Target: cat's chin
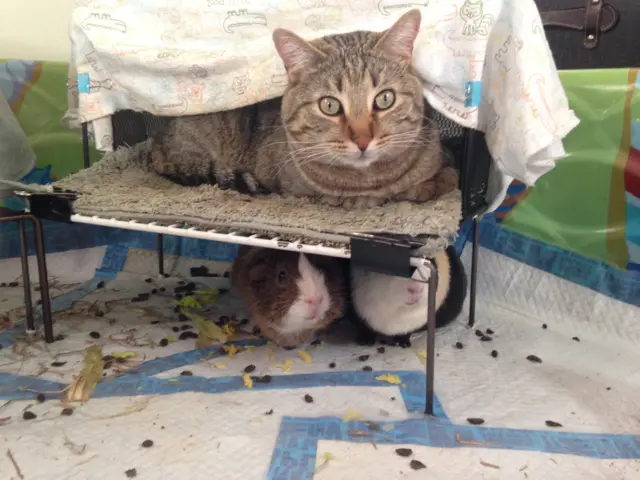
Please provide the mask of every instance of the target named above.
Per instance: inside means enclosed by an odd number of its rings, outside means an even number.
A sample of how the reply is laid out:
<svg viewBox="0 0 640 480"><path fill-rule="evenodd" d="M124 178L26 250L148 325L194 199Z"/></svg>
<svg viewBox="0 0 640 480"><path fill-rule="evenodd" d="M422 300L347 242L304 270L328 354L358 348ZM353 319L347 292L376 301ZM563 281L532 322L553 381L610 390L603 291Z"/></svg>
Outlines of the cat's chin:
<svg viewBox="0 0 640 480"><path fill-rule="evenodd" d="M352 157L347 157L340 160L340 165L356 169L365 169L369 167L380 160L380 156L377 154L367 154L362 156Z"/></svg>

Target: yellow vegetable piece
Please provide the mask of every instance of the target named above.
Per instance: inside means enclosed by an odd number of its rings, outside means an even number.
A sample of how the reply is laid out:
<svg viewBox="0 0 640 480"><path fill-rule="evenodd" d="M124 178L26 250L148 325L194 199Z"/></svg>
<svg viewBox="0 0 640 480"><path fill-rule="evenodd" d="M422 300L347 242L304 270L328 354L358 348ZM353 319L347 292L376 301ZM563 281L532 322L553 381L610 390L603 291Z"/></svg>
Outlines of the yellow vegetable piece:
<svg viewBox="0 0 640 480"><path fill-rule="evenodd" d="M88 401L91 395L102 375L104 364L102 350L99 346L94 345L87 348L84 359L84 365L81 374L76 377L65 393L63 401L79 401L84 402Z"/></svg>
<svg viewBox="0 0 640 480"><path fill-rule="evenodd" d="M175 337L171 336L167 336L167 341L171 343L172 342L176 342L176 341Z"/></svg>
<svg viewBox="0 0 640 480"><path fill-rule="evenodd" d="M128 359L133 358L137 356L137 352L128 351L126 352L112 352L110 355L115 358L126 359Z"/></svg>
<svg viewBox="0 0 640 480"><path fill-rule="evenodd" d="M387 383L396 385L400 385L402 382L399 376L390 374L386 374L376 377L376 380L387 382Z"/></svg>
<svg viewBox="0 0 640 480"><path fill-rule="evenodd" d="M240 350L236 345L230 344L232 345L223 345L222 349L226 352L228 356L233 358Z"/></svg>
<svg viewBox="0 0 640 480"><path fill-rule="evenodd" d="M346 423L354 420L358 420L362 418L361 414L358 412L354 410L350 409L348 409L344 416L343 415L342 421Z"/></svg>
<svg viewBox="0 0 640 480"><path fill-rule="evenodd" d="M289 359L287 359L282 363L286 366L291 366L293 365L293 361Z"/></svg>
<svg viewBox="0 0 640 480"><path fill-rule="evenodd" d="M206 305L210 305L216 303L219 292L217 289L212 289L210 290L200 290L196 291L201 301Z"/></svg>
<svg viewBox="0 0 640 480"><path fill-rule="evenodd" d="M227 341L228 337L219 326L216 325L212 322L197 314L184 311L185 315L191 319L195 323L199 336L198 342L195 344L201 347L209 345L216 342L223 343Z"/></svg>
<svg viewBox="0 0 640 480"><path fill-rule="evenodd" d="M325 461L337 460L336 459L336 458L333 454L329 452L325 452L322 457Z"/></svg>
<svg viewBox="0 0 640 480"><path fill-rule="evenodd" d="M200 309L203 307L202 306L194 296L186 296L181 299L181 300L177 302L181 309L185 310L191 308Z"/></svg>
<svg viewBox="0 0 640 480"><path fill-rule="evenodd" d="M247 352L251 352L255 347L254 345L249 345L245 347L245 349Z"/></svg>
<svg viewBox="0 0 640 480"><path fill-rule="evenodd" d="M227 365L222 363L216 363L214 364L215 368L220 369L227 369Z"/></svg>
<svg viewBox="0 0 640 480"><path fill-rule="evenodd" d="M423 365L426 365L427 357L427 355L426 350L416 350L414 353Z"/></svg>
<svg viewBox="0 0 640 480"><path fill-rule="evenodd" d="M307 352L303 350L298 350L298 354L301 359L307 364L310 364L312 360L312 356Z"/></svg>
<svg viewBox="0 0 640 480"><path fill-rule="evenodd" d="M291 370L289 365L283 364L278 364L274 365L275 368L279 368L283 371L285 372L289 372Z"/></svg>
<svg viewBox="0 0 640 480"><path fill-rule="evenodd" d="M242 375L244 385L248 388L253 388L253 379L246 373Z"/></svg>
<svg viewBox="0 0 640 480"><path fill-rule="evenodd" d="M235 329L233 325L230 323L226 323L222 328L222 332L228 336L228 337L232 337L235 333Z"/></svg>

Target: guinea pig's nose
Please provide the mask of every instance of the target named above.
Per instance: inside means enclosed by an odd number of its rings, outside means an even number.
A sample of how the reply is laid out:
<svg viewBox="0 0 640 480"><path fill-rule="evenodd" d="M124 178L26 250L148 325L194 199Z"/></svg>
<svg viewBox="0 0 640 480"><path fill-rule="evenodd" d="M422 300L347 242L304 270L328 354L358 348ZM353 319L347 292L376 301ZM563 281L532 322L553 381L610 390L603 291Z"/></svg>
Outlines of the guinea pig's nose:
<svg viewBox="0 0 640 480"><path fill-rule="evenodd" d="M408 285L407 290L409 294L414 295L421 295L424 291L424 285L421 284L417 282L413 282Z"/></svg>
<svg viewBox="0 0 640 480"><path fill-rule="evenodd" d="M324 298L323 296L315 296L313 297L306 297L305 302L309 308L309 319L314 320L318 316L319 312L320 306Z"/></svg>
<svg viewBox="0 0 640 480"><path fill-rule="evenodd" d="M324 297L320 295L318 296L310 297L306 297L305 302L310 305L320 305L324 299Z"/></svg>

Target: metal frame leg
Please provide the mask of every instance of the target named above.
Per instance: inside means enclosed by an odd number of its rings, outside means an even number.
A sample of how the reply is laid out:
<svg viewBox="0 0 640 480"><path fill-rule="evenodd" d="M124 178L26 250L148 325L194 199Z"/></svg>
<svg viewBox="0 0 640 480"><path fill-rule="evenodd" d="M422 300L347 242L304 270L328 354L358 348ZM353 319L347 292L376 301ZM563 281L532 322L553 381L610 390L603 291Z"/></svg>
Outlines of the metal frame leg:
<svg viewBox="0 0 640 480"><path fill-rule="evenodd" d="M30 217L34 227L35 243L41 294L42 306L42 314L43 320L45 341L51 344L54 340L50 298L48 276L46 261L46 254L44 240L43 230L41 221L35 216Z"/></svg>
<svg viewBox="0 0 640 480"><path fill-rule="evenodd" d="M88 125L86 122L81 124L82 131L83 149L83 156L84 168L90 168L89 142Z"/></svg>
<svg viewBox="0 0 640 480"><path fill-rule="evenodd" d="M158 264L158 270L160 275L164 275L164 247L163 238L164 238L163 234L157 234L157 242Z"/></svg>
<svg viewBox="0 0 640 480"><path fill-rule="evenodd" d="M29 330L35 330L35 324L33 314L33 310L31 294L31 285L28 260L28 247L25 228L23 219L18 222L22 273L22 277L24 292L25 313L27 328Z"/></svg>
<svg viewBox="0 0 640 480"><path fill-rule="evenodd" d="M431 261L426 260L423 265L429 273L428 280L427 324L427 344L426 349L427 355L425 371L426 381L425 414L433 416L434 412L435 380L435 348L436 326L436 296L438 280L438 274L437 270Z"/></svg>
<svg viewBox="0 0 640 480"><path fill-rule="evenodd" d="M472 235L473 239L472 244L472 257L471 266L470 283L469 306L469 313L468 326L472 328L475 324L476 302L477 272L479 241L479 233L480 227L478 217L473 217L473 230Z"/></svg>

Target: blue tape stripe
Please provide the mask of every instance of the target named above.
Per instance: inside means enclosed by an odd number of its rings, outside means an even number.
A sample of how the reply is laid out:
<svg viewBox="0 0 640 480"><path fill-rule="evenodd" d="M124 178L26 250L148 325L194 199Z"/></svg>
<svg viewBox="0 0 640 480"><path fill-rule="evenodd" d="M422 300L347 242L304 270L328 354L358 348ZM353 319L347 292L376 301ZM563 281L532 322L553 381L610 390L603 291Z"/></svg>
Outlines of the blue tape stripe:
<svg viewBox="0 0 640 480"><path fill-rule="evenodd" d="M48 254L101 246L108 243L113 230L106 227L99 227L87 225L71 224L42 220L45 243L45 249ZM7 258L15 258L20 256L20 247L17 223L0 224L0 259ZM25 222L29 248L29 255L35 255L35 248L32 240L33 236L33 228L31 222Z"/></svg>
<svg viewBox="0 0 640 480"><path fill-rule="evenodd" d="M225 355L220 345L178 353L142 363L133 371L104 383L97 384L93 397L133 396L138 395L166 395L190 391L213 393L223 393L246 390L241 376L208 378L195 376L174 379L156 378L154 375L196 363L204 359L216 358ZM407 412L424 412L426 382L423 372L407 371L377 371L373 372L357 371L333 371L305 374L273 376L271 382L265 384L255 383L254 390L260 390L310 388L324 386L355 386L388 387L390 385L375 378L381 375L388 374L398 375L402 383L399 387ZM37 390L33 385L38 385L40 379L27 376L6 374L0 377L0 385L6 385L0 393L0 397L8 400L27 399L33 395L23 391L25 384L32 385L30 389ZM264 345L267 341L260 339L233 342L236 346ZM440 402L436 397L434 404L434 414L441 418L447 418ZM68 385L57 383L54 390L61 390ZM46 385L50 392L52 385Z"/></svg>
<svg viewBox="0 0 640 480"><path fill-rule="evenodd" d="M268 480L312 479L317 455L317 443L321 440L342 441L356 443L393 444L406 444L427 446L437 448L478 448L502 449L516 451L534 451L555 454L567 454L599 459L640 459L640 435L626 435L596 434L480 427L454 425L440 420L427 417L402 421L378 422L381 430L373 430L361 422L344 422L338 417L305 418L283 417L267 476ZM352 436L352 431L367 431L368 437ZM458 438L463 441L477 442L481 445L460 444ZM394 426L387 432L384 428L385 424Z"/></svg>
<svg viewBox="0 0 640 480"><path fill-rule="evenodd" d="M527 237L499 226L489 218L480 222L480 245L486 248L559 277L631 305L640 306L640 275L634 270L624 271L609 265Z"/></svg>

